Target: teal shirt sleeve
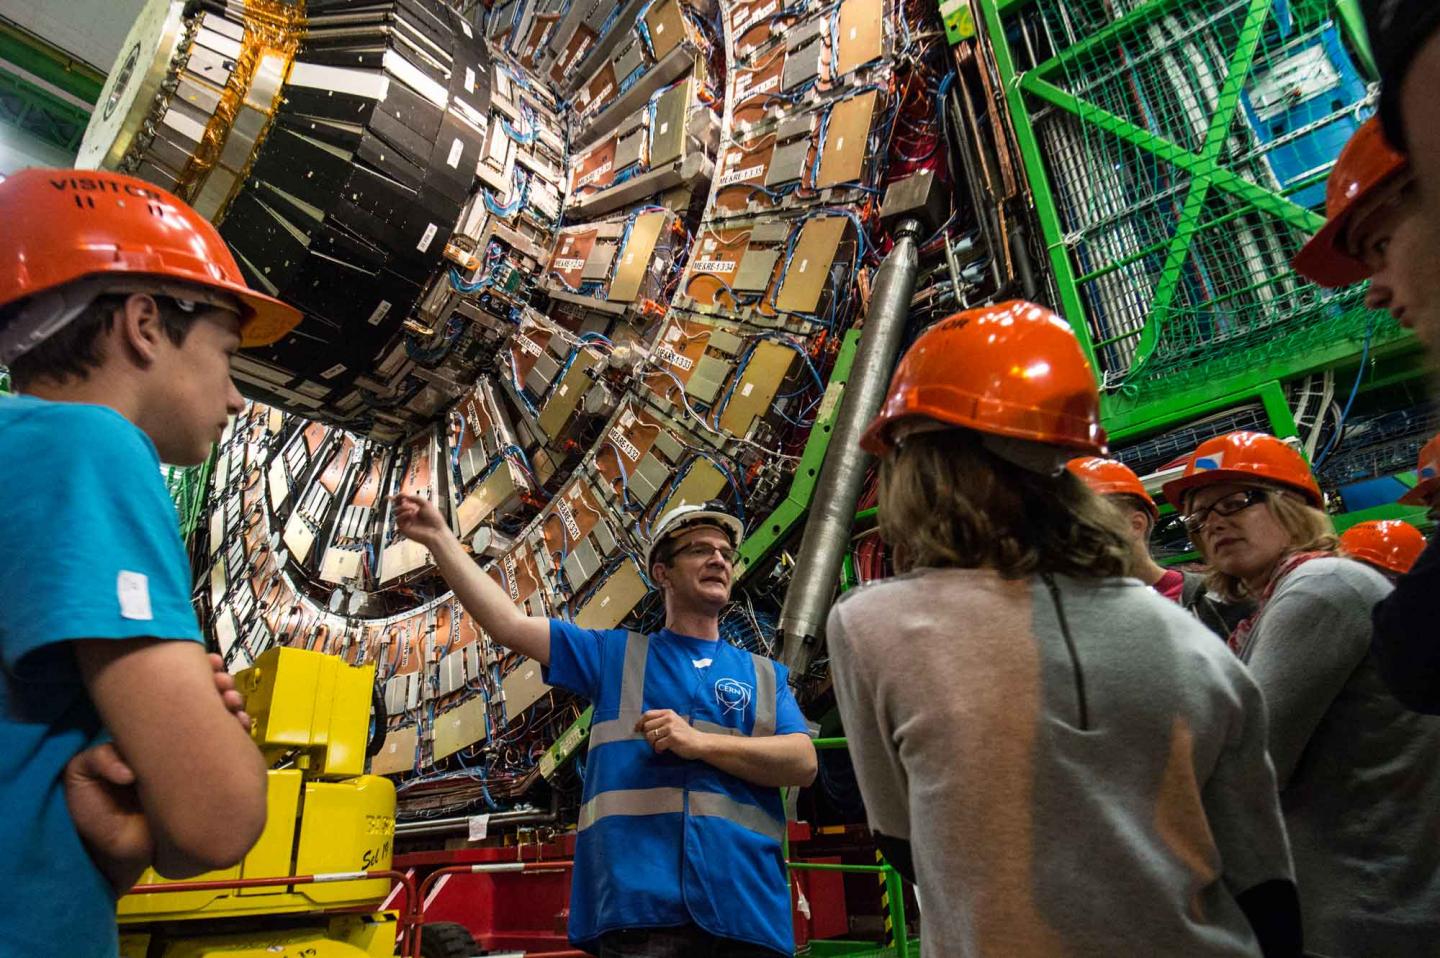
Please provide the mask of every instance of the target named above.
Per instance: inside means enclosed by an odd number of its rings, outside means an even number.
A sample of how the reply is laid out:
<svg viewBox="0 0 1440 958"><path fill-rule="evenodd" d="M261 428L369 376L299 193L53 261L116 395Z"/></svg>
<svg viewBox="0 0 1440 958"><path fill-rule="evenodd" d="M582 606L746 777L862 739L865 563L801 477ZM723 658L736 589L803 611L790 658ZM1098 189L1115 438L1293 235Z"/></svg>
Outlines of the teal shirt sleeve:
<svg viewBox="0 0 1440 958"><path fill-rule="evenodd" d="M0 507L0 523L7 546L0 552L0 653L6 668L29 679L60 679L53 665L41 666L33 654L72 640L150 638L202 640L190 598L191 574L174 507L165 488L156 450L146 435L116 412L103 406L32 401L31 408L6 415L0 437L0 474L9 493Z"/></svg>

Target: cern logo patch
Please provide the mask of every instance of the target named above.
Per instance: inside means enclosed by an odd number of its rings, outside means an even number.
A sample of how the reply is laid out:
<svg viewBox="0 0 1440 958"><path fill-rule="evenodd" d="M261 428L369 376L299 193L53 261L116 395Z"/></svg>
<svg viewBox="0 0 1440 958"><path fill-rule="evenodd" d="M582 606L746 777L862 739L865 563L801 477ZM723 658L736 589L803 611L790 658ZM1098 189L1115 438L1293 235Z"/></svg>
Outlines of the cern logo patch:
<svg viewBox="0 0 1440 958"><path fill-rule="evenodd" d="M717 680L714 686L716 700L725 715L737 711L743 716L753 697L753 686L728 677Z"/></svg>
<svg viewBox="0 0 1440 958"><path fill-rule="evenodd" d="M1211 456L1197 458L1194 463L1195 471L1204 471L1220 469L1223 465L1223 453L1219 453Z"/></svg>

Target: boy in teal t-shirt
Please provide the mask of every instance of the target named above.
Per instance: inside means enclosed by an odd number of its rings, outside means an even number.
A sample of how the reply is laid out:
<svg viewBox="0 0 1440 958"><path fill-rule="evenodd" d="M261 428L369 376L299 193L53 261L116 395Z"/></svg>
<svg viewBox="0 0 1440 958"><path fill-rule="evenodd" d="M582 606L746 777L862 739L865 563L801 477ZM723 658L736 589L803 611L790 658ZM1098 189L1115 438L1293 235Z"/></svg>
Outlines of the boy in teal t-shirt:
<svg viewBox="0 0 1440 958"><path fill-rule="evenodd" d="M0 941L0 957L112 958L119 953L114 901L149 867L173 879L231 866L243 857L265 826L265 764L248 735L237 692L205 651L189 599L191 573L160 467L201 463L242 401L230 379L230 359L238 347L272 342L299 321L296 310L246 289L237 265L212 226L176 198L132 177L100 172L31 169L0 182L0 283L0 358L20 396L0 398L0 668L0 881L13 893Z"/></svg>

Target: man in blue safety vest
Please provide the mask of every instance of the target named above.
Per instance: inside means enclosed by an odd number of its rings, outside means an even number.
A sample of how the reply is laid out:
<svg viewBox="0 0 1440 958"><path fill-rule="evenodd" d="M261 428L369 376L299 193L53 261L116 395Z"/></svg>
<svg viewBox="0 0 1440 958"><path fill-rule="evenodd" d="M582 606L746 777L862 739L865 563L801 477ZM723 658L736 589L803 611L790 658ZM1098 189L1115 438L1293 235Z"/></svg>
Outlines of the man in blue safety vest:
<svg viewBox="0 0 1440 958"><path fill-rule="evenodd" d="M483 574L431 502L398 495L394 512L399 530L430 550L440 571L466 609L495 641L542 664L546 681L589 699L594 710L575 856L569 934L572 944L607 958L745 958L793 953L789 889L781 848L786 825L778 788L808 785L816 775L816 754L782 665L719 639L719 613L729 601L735 550L744 528L717 503L673 508L657 523L645 558L652 580L665 596L666 627L649 635L619 630L587 630L567 622L524 615L490 576Z"/></svg>

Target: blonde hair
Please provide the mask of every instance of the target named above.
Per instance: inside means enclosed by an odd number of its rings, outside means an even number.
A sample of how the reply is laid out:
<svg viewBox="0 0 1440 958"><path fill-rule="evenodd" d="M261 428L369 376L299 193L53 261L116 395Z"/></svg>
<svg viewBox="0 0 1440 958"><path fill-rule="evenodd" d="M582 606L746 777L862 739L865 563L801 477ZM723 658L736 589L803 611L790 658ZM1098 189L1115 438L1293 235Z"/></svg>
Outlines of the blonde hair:
<svg viewBox="0 0 1440 958"><path fill-rule="evenodd" d="M983 447L978 433L956 429L914 435L881 462L879 482L879 524L882 535L893 546L897 571L923 567L993 568L1006 578L1020 578L1039 573L1056 573L1089 579L1127 575L1132 550L1121 515L1067 470L1054 477L1031 472L996 456Z"/></svg>
<svg viewBox="0 0 1440 958"><path fill-rule="evenodd" d="M1296 493L1271 487L1255 486L1264 493L1265 506L1287 534L1290 544L1282 555L1282 559L1298 552L1321 552L1339 555L1339 541L1330 518L1325 512L1309 504ZM1243 582L1239 578L1222 572L1212 566L1207 574L1207 588L1225 601L1233 602L1258 596L1250 596ZM1208 563L1209 559L1201 538L1197 537L1195 544Z"/></svg>

